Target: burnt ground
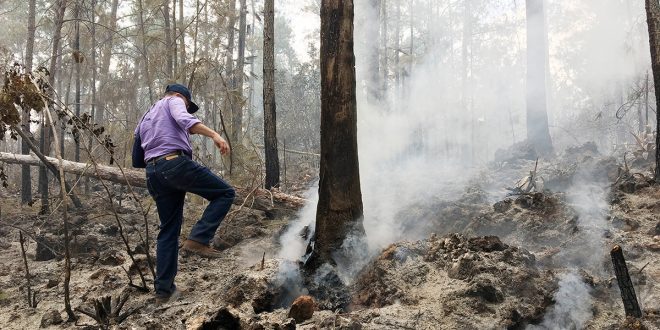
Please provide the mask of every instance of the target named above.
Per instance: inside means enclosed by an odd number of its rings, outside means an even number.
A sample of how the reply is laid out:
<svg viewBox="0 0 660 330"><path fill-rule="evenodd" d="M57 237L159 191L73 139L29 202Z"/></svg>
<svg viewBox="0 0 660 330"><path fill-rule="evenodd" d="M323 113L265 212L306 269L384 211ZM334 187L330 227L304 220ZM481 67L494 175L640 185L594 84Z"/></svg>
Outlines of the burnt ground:
<svg viewBox="0 0 660 330"><path fill-rule="evenodd" d="M158 306L150 293L144 293L128 285L129 279L139 286L139 269L145 274L148 287L152 285L144 248L139 245L145 226L134 201L114 199L135 261L129 257L103 192L94 192L84 198L89 207L71 214L73 238L72 307L88 306L93 298L129 294L123 310L140 309L113 328L122 329L576 329L660 328L660 187L650 184L649 162L602 156L591 144L565 151L553 161L539 161L537 188L525 194L508 195L516 182L535 168L535 158L527 153L501 152L498 161L488 165L456 197L417 202L399 214L404 237L422 237L414 240L396 242L377 252L349 283L344 283L328 266L313 274L299 274L296 262L278 259L279 237L295 216L281 212L275 216L246 208L234 208L231 218L221 227L216 242L225 251L221 259L207 260L193 256L181 257L177 282L183 293L179 300ZM58 211L48 217L38 217L36 207L19 206L18 197L2 190L0 238L0 323L3 329L16 329L96 327L96 322L83 314L77 322L66 322L63 301L62 217ZM644 315L641 324L626 320L608 251L614 244L622 246ZM27 252L31 281L38 303L36 308L27 307L25 273L16 226L23 228L42 245L29 238ZM204 201L188 196L185 213L184 235L204 208ZM152 212L148 217L152 247L157 228L157 218ZM150 197L143 194L138 197L148 206ZM314 297L295 299L308 294Z"/></svg>

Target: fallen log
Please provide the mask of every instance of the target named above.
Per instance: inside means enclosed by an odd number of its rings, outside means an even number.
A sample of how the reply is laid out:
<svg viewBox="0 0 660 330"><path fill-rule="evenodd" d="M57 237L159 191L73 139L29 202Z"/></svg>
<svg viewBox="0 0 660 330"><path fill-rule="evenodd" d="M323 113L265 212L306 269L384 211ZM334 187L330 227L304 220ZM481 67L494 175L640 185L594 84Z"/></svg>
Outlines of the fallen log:
<svg viewBox="0 0 660 330"><path fill-rule="evenodd" d="M93 164L89 163L82 163L65 160L63 160L62 165L64 172L105 180L124 185L128 184L134 187L146 188L146 178L143 170L128 169L124 167L123 172L117 167L104 165L100 165L95 169ZM271 191L264 189L251 189L239 187L234 187L237 195L234 203L255 209L270 212L275 208L280 207L295 209L302 207L306 200L299 197L283 193L275 190ZM38 157L32 154L26 155L0 152L0 162L12 164L16 164L36 166L41 166L42 164ZM45 157L49 164L59 169L59 161L55 158L49 157Z"/></svg>

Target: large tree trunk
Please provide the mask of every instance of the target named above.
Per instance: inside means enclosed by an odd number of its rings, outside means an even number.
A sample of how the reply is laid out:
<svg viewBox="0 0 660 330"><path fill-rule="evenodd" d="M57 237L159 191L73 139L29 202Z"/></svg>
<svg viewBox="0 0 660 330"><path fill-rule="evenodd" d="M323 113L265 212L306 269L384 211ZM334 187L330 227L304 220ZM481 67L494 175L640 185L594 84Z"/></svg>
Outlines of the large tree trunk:
<svg viewBox="0 0 660 330"><path fill-rule="evenodd" d="M648 29L651 57L653 77L656 99L656 109L660 109L660 27L660 6L657 0L646 0L645 9L646 7ZM660 183L660 115L656 115L656 154L655 181Z"/></svg>
<svg viewBox="0 0 660 330"><path fill-rule="evenodd" d="M28 7L28 33L26 46L25 65L28 72L32 71L35 36L36 28L35 24L36 8L36 0L29 0ZM21 167L21 203L24 204L31 202L32 198L32 190L31 186L32 182L31 178L30 167L26 165ZM30 132L30 109L23 109L21 124L23 131ZM29 154L29 147L26 141L21 140L21 150L22 154Z"/></svg>
<svg viewBox="0 0 660 330"><path fill-rule="evenodd" d="M544 0L526 0L527 35L527 93L526 97L527 105L527 134L528 142L542 155L552 154L553 148L548 125L547 107L546 86L546 67L548 52L545 40L547 40L545 23Z"/></svg>
<svg viewBox="0 0 660 330"><path fill-rule="evenodd" d="M246 0L240 0L239 19L238 55L237 65L233 77L234 84L233 85L234 90L232 94L235 96L233 102L231 103L232 125L232 140L236 143L240 143L242 136L243 99L244 66L245 60L246 27Z"/></svg>
<svg viewBox="0 0 660 330"><path fill-rule="evenodd" d="M263 77L264 131L265 159L266 172L265 183L265 188L269 189L273 187L278 187L280 183L280 174L276 128L276 107L274 85L274 0L266 0L264 10L264 42Z"/></svg>
<svg viewBox="0 0 660 330"><path fill-rule="evenodd" d="M355 60L353 48L353 31L354 5L352 0L322 0L321 7L321 145L319 195L316 218L314 253L308 261L308 267L315 268L324 263L336 264L335 258L346 238L354 235L361 239L364 235L363 221L363 208L360 185L357 140L357 119L355 69Z"/></svg>

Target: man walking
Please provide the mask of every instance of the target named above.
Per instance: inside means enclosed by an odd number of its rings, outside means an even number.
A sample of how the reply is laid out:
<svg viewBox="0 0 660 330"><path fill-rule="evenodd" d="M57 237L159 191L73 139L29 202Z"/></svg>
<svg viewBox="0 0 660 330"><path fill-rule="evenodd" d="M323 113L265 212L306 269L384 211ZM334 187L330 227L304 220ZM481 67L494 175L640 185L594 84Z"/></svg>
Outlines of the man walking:
<svg viewBox="0 0 660 330"><path fill-rule="evenodd" d="M189 134L200 134L210 138L223 155L229 152L229 145L218 133L204 125L193 114L200 108L192 101L190 92L185 86L178 84L171 84L166 87L165 96L155 103L136 128L135 133L139 134L146 164L146 174L148 191L155 201L160 221L160 230L157 238L155 290L157 299L161 302L167 301L177 292L174 280L177 273L179 237L183 220L183 207L186 192L191 192L205 198L210 202L199 221L194 225L182 248L186 252L209 258L217 258L221 253L209 246L220 223L228 212L235 196L234 189L227 183L208 169L192 160L192 150L189 140Z"/></svg>

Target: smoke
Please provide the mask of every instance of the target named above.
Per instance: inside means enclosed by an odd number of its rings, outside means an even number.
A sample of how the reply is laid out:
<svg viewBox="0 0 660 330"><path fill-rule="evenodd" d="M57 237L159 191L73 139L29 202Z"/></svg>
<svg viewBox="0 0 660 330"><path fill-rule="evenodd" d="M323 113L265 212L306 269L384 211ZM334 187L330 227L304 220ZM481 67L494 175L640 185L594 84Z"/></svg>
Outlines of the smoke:
<svg viewBox="0 0 660 330"><path fill-rule="evenodd" d="M278 254L278 258L288 260L297 260L304 254L310 239L313 235L315 227L316 210L318 199L318 180L307 191L304 196L308 201L302 209L297 213L295 220L291 221L284 233L280 236L279 240L281 248Z"/></svg>
<svg viewBox="0 0 660 330"><path fill-rule="evenodd" d="M371 254L394 242L421 237L403 235L401 219L396 216L417 202L455 198L463 192L468 182L493 157L494 151L526 139L526 22L524 2L470 1L469 12L463 5L468 2L448 3L428 0L401 6L399 20L395 14L396 2L388 2L388 87L377 102L367 98L373 65L372 44L377 41L369 38L369 29L379 25L368 1L355 1L355 45L358 98L358 135L360 170L364 207L364 223ZM650 64L643 5L624 1L545 1L549 56L547 65L548 115L555 150L592 140L608 152L615 143L624 143L631 137L622 135L637 119L631 111L621 122L614 117L616 110L625 103L636 81L644 75ZM593 173L584 173L568 192L569 200L579 214L579 242L565 250L562 256L568 269L583 268L596 273L602 273L607 188L600 178L594 183ZM313 229L315 206L314 201L305 208L283 237L281 256L295 259L303 255L306 244L297 234L306 226ZM568 274L558 294L570 294L577 283ZM583 296L589 297L588 291L575 290ZM395 50L396 37L400 46ZM381 57L386 49L380 48Z"/></svg>
<svg viewBox="0 0 660 330"><path fill-rule="evenodd" d="M532 325L526 329L533 330L549 329L556 330L564 330L583 329L592 316L591 308L592 304L591 300L590 289L581 279L578 274L573 271L560 276L559 289L555 294L553 298L556 303L546 315L542 323L538 326Z"/></svg>

